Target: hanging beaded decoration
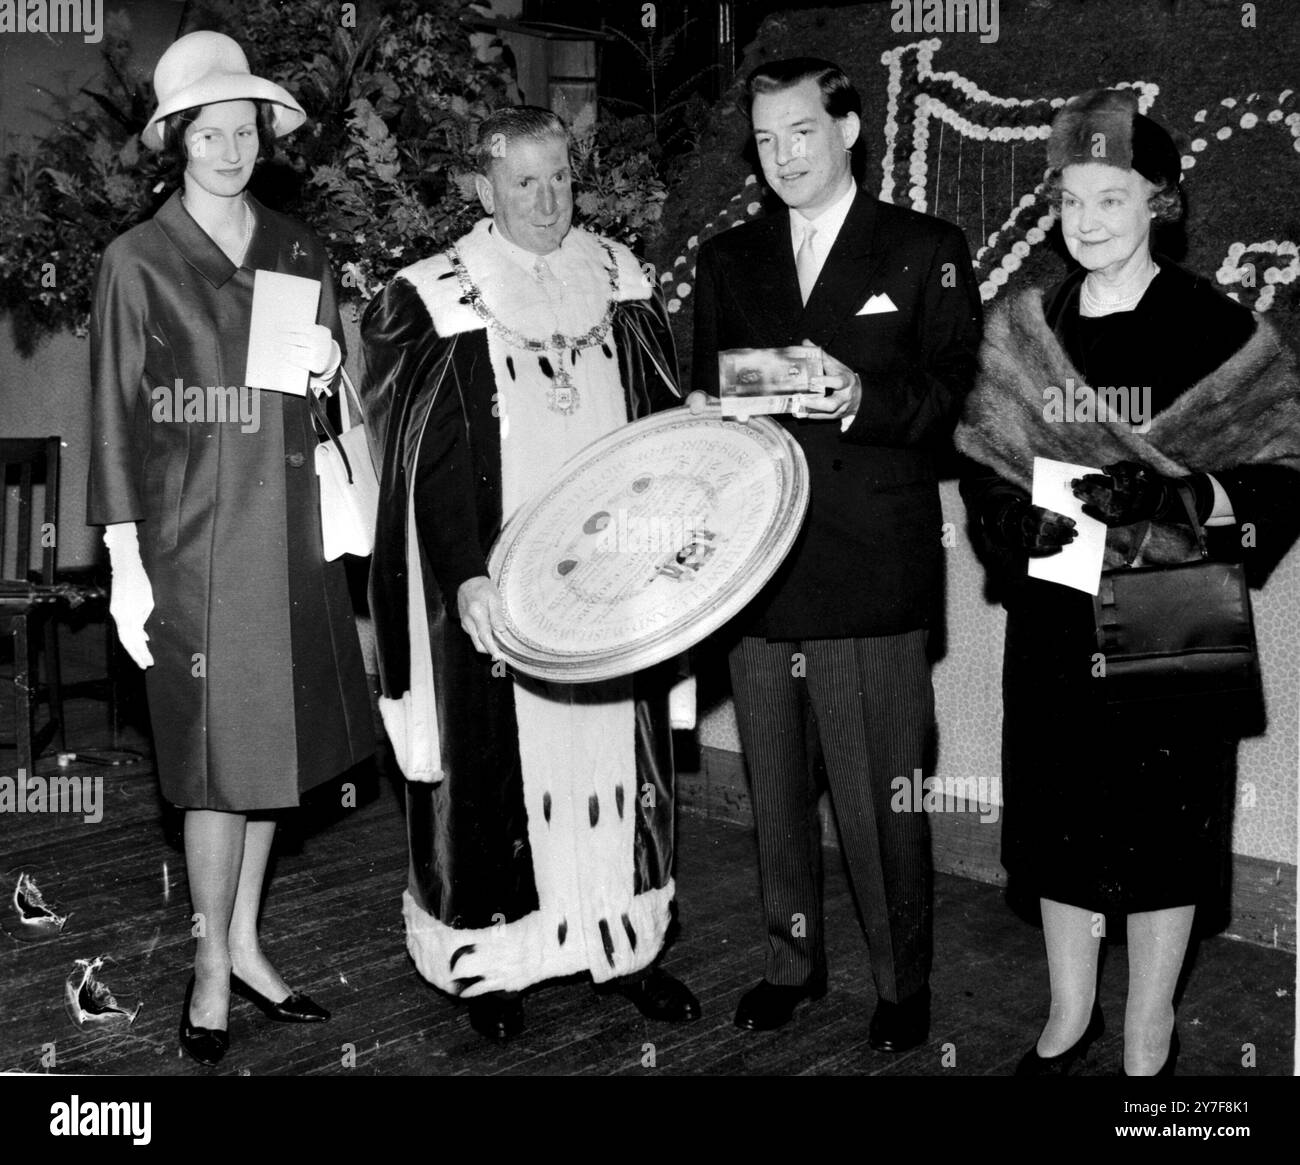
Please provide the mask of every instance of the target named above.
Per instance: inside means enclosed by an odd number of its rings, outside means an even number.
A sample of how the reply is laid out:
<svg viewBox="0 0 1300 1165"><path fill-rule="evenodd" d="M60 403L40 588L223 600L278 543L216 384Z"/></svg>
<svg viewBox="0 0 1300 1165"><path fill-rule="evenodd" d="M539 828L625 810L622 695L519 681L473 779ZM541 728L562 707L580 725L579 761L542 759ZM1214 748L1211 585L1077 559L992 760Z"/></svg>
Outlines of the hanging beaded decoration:
<svg viewBox="0 0 1300 1165"><path fill-rule="evenodd" d="M578 389L566 365L566 355L570 363L576 362L578 352L604 343L610 333L618 286L617 260L611 247L603 239L599 242L606 255L610 294L601 320L591 328L575 337L558 332L541 339L530 337L508 326L495 315L484 301L481 291L470 276L456 247L450 247L447 253L462 292L461 302L469 306L499 338L510 345L538 353L539 368L551 383L546 396L547 408L566 416L575 412L580 403Z"/></svg>

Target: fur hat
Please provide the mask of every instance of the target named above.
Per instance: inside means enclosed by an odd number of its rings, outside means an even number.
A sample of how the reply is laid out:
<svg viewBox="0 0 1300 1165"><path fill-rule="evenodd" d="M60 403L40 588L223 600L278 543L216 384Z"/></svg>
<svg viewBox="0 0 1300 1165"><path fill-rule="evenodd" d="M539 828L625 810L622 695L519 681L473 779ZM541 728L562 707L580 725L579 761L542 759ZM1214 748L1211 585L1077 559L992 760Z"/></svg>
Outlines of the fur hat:
<svg viewBox="0 0 1300 1165"><path fill-rule="evenodd" d="M1139 113L1136 93L1130 89L1099 89L1072 97L1059 111L1053 121L1047 149L1048 170L1059 170L1071 164L1102 163L1136 171L1154 183L1175 189L1182 177L1181 155L1168 133L1155 122Z"/></svg>
<svg viewBox="0 0 1300 1165"><path fill-rule="evenodd" d="M164 52L154 71L154 87L159 104L141 135L143 143L151 149L161 149L163 121L171 114L214 103L241 99L266 101L272 103L273 129L278 138L303 125L307 115L295 99L278 84L251 74L245 54L234 40L220 33L200 30L179 38Z"/></svg>

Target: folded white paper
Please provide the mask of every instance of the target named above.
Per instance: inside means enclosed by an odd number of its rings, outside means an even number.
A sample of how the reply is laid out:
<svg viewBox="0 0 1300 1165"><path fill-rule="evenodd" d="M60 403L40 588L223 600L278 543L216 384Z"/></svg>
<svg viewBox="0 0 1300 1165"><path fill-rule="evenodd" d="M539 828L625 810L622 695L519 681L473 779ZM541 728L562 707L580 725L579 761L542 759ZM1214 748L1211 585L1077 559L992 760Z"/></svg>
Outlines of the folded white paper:
<svg viewBox="0 0 1300 1165"><path fill-rule="evenodd" d="M1034 457L1031 503L1074 519L1077 525L1076 538L1057 553L1028 559L1028 573L1030 577L1058 583L1094 595L1098 594L1107 527L1104 523L1083 513L1081 501L1075 497L1070 487L1070 480L1102 470L1038 457Z"/></svg>
<svg viewBox="0 0 1300 1165"><path fill-rule="evenodd" d="M259 269L254 272L254 287L245 378L246 386L306 396L309 372L283 360L284 334L289 331L302 331L315 326L322 286L318 280Z"/></svg>

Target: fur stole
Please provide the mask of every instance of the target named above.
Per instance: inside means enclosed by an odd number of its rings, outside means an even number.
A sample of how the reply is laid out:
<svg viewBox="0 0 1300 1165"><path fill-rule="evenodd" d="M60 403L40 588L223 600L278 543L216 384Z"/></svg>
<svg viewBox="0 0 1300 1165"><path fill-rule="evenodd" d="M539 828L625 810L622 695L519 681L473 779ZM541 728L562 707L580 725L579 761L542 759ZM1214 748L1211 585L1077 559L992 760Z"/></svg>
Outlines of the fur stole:
<svg viewBox="0 0 1300 1165"><path fill-rule="evenodd" d="M1262 318L1248 342L1212 373L1184 392L1141 432L1111 417L1104 402L1097 401L1098 422L1048 420L1045 406L1049 387L1063 388L1071 379L1076 391L1093 391L1074 367L1044 318L1041 290L1032 289L999 306L989 318L980 355L980 370L954 438L959 451L1029 491L1034 455L1100 468L1123 459L1141 461L1164 475L1182 476L1192 472L1223 472L1245 465L1275 465L1300 470L1300 388L1294 356ZM1155 523L1143 548L1144 559L1155 562L1183 562L1195 554L1190 529L1180 525ZM1142 524L1108 531L1106 566L1115 566L1131 555L1133 536L1142 534Z"/></svg>

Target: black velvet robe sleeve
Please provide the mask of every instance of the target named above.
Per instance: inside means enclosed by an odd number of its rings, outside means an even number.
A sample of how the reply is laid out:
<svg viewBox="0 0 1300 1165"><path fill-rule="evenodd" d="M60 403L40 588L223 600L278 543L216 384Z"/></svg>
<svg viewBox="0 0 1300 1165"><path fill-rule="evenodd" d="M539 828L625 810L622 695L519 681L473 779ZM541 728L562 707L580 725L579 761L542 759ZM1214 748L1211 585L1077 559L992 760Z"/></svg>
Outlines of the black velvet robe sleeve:
<svg viewBox="0 0 1300 1165"><path fill-rule="evenodd" d="M475 390L477 364L488 365L486 352L473 351L482 346L482 332L466 337L456 337L444 342L448 348L462 347L465 352L449 352L441 365L442 380L429 406L418 448L410 450L415 462L414 500L416 525L438 587L449 610L456 611L458 588L471 578L487 576L487 546L479 514L479 480L472 463L473 451L466 411L466 395Z"/></svg>
<svg viewBox="0 0 1300 1165"><path fill-rule="evenodd" d="M444 598L454 607L456 590L464 579L486 573L463 408L464 374L457 359L459 346L473 346L474 337L439 337L416 289L403 278L396 279L368 306L361 323L364 367L362 395L372 453L381 470L380 502L370 580L370 603L380 649L380 674L386 696L397 696L406 690L409 674L407 608L406 505L414 474L416 519L424 550Z"/></svg>
<svg viewBox="0 0 1300 1165"><path fill-rule="evenodd" d="M661 296L656 292L647 300L624 301L617 306L614 316L614 327L617 346L621 381L625 388L629 419L634 420L683 403L678 377L677 353L669 319Z"/></svg>
<svg viewBox="0 0 1300 1165"><path fill-rule="evenodd" d="M702 245L697 257L694 293L691 391L700 390L714 397L719 396L719 378L717 354L719 350L718 304L719 300L716 248L710 239Z"/></svg>

